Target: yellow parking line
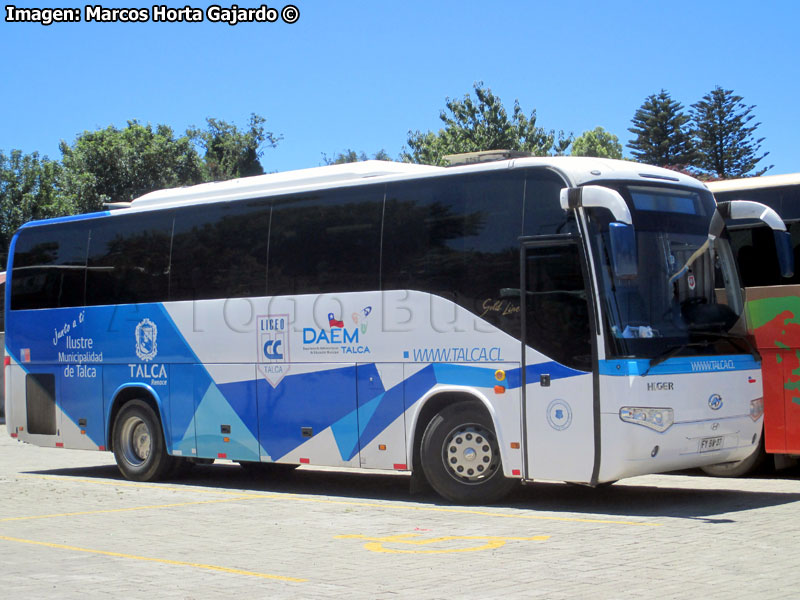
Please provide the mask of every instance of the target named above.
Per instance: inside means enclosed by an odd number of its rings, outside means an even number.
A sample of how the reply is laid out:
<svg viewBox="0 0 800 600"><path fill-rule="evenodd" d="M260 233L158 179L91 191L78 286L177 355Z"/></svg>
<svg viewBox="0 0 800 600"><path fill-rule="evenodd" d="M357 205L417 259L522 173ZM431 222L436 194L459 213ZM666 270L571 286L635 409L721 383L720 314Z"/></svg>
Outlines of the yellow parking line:
<svg viewBox="0 0 800 600"><path fill-rule="evenodd" d="M303 579L231 568L212 565L140 556L107 551L83 548L61 544L50 543L4 536L0 536L0 540L66 550L140 561L153 562L169 565L190 567L200 569L275 580L300 583L307 582L307 579Z"/></svg>
<svg viewBox="0 0 800 600"><path fill-rule="evenodd" d="M550 539L548 535L528 537L474 536L443 536L426 539L419 539L419 534L411 533L380 537L371 537L363 535L336 535L334 539L354 539L367 540L363 547L371 552L397 554L440 554L473 552L498 549L504 546L509 541L546 541ZM482 546L450 547L431 549L414 549L408 550L386 547L385 544L392 544L416 546L425 546L441 544L454 541L463 542L483 541Z"/></svg>

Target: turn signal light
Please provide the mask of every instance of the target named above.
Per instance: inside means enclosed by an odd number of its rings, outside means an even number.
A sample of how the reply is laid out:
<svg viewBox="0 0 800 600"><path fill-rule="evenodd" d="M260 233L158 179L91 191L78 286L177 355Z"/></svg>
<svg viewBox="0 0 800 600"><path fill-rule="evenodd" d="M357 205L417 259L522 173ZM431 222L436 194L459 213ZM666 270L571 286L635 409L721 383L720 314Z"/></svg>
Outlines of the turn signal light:
<svg viewBox="0 0 800 600"><path fill-rule="evenodd" d="M758 398L751 401L750 406L750 417L754 422L761 418L764 412L764 407L763 398Z"/></svg>

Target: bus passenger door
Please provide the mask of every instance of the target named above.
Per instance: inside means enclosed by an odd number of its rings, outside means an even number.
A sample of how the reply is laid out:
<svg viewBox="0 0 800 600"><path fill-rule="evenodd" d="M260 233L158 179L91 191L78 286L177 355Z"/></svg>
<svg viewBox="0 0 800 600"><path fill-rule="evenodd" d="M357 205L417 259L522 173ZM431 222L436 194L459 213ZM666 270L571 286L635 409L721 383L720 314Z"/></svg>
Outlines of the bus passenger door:
<svg viewBox="0 0 800 600"><path fill-rule="evenodd" d="M523 364L525 379L523 387L523 438L525 442L524 478L591 482L595 456L595 400L593 380L592 310L586 276L587 268L579 238L575 236L548 236L524 242L521 258Z"/></svg>

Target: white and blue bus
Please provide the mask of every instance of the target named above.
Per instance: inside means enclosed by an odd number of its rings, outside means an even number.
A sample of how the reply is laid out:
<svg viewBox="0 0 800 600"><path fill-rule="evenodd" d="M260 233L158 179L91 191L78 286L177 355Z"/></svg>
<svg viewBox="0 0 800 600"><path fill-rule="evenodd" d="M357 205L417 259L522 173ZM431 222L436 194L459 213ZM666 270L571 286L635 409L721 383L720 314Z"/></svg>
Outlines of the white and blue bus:
<svg viewBox="0 0 800 600"><path fill-rule="evenodd" d="M445 168L374 161L323 167L154 192L114 211L29 223L13 237L6 272L6 428L14 438L42 446L113 451L123 476L140 482L169 477L180 466L207 460L385 469L421 473L438 493L454 502L491 502L522 481L555 480L597 485L636 475L738 460L753 452L762 430L762 383L758 356L743 336L741 290L722 219L753 215L735 203L718 207L704 185L681 174L631 162L557 157L519 158ZM783 223L768 211L761 216L778 230Z"/></svg>

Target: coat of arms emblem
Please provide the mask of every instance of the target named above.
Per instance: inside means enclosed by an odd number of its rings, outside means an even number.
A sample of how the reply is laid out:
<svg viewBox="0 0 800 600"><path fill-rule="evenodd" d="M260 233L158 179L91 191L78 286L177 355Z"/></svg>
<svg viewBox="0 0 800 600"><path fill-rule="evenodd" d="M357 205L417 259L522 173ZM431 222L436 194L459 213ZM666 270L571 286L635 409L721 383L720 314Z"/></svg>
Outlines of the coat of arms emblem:
<svg viewBox="0 0 800 600"><path fill-rule="evenodd" d="M135 331L136 353L140 360L149 361L155 358L157 354L157 327L152 321L146 318L141 321L136 327Z"/></svg>

